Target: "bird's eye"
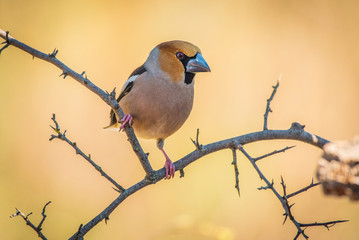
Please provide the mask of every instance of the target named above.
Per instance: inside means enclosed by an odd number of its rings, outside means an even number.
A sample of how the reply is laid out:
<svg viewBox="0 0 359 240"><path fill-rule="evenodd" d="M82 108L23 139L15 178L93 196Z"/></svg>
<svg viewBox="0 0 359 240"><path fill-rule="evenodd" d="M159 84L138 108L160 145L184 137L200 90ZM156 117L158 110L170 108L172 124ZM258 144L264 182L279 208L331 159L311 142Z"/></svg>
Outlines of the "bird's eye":
<svg viewBox="0 0 359 240"><path fill-rule="evenodd" d="M185 58L185 54L181 52L177 52L176 55L176 56L179 60L183 60Z"/></svg>

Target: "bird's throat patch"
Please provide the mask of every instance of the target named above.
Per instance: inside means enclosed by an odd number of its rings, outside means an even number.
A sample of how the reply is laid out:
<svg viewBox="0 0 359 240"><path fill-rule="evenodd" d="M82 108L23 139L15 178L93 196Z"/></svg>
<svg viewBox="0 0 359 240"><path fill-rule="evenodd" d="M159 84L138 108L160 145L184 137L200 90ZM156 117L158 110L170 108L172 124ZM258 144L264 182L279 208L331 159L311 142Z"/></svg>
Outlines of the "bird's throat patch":
<svg viewBox="0 0 359 240"><path fill-rule="evenodd" d="M185 73L185 80L184 80L186 84L191 84L193 81L195 74L196 73L186 72Z"/></svg>

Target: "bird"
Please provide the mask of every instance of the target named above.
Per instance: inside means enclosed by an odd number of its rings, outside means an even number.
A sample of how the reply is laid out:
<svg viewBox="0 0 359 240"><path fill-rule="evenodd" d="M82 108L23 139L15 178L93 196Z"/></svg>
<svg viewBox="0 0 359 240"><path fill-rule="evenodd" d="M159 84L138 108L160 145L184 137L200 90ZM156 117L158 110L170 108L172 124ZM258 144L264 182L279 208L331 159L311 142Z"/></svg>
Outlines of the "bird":
<svg viewBox="0 0 359 240"><path fill-rule="evenodd" d="M164 140L176 132L185 122L189 116L192 109L194 96L194 78L196 73L201 72L209 72L211 71L199 48L190 42L178 40L164 42L157 45L150 53L144 64L135 69L124 84L117 100L124 113L123 119L118 119L113 110L111 110L110 117L110 125L104 129L122 131L127 123L134 129L136 136L147 139L155 139L158 147L165 157L165 179L169 179L173 178L176 170L174 165L167 154L164 149Z"/></svg>

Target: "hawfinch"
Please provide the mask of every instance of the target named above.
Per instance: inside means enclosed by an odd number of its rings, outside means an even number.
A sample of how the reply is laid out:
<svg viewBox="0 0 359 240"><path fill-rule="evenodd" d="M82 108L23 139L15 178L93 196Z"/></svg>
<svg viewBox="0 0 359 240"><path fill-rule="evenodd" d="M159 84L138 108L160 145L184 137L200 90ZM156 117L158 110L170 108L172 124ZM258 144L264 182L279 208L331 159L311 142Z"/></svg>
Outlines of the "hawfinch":
<svg viewBox="0 0 359 240"><path fill-rule="evenodd" d="M111 111L111 120L110 124L107 128L121 131L127 123L132 126L137 136L148 139L156 139L158 148L162 151L166 159L165 164L166 174L165 178L168 179L174 177L175 169L174 165L166 153L163 148L165 139L174 133L184 124L190 113L193 105L194 89L194 77L196 72L210 72L210 68L203 57L199 48L188 42L178 40L161 43L152 50L144 64L133 71L129 78L125 83L117 100L126 115L119 121L113 111Z"/></svg>

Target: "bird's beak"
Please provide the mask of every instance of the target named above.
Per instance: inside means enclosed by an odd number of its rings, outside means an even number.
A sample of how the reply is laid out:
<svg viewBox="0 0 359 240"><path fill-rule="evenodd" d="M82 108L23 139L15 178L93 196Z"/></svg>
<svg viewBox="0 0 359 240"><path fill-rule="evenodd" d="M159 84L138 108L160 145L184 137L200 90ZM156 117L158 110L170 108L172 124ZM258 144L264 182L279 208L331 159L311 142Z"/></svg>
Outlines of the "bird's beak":
<svg viewBox="0 0 359 240"><path fill-rule="evenodd" d="M210 69L207 63L203 57L200 53L197 53L195 58L193 58L187 62L186 71L189 72L195 73L198 72L210 72Z"/></svg>

